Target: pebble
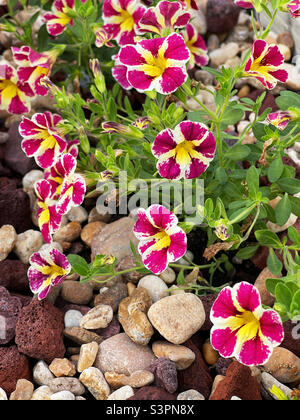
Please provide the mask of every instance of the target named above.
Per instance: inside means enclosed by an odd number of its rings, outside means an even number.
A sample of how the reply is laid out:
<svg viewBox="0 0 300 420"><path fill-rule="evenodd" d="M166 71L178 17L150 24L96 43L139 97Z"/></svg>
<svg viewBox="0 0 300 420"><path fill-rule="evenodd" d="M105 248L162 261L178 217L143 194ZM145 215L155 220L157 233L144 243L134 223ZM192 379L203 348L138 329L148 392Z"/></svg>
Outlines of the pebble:
<svg viewBox="0 0 300 420"><path fill-rule="evenodd" d="M6 392L1 388L0 389L0 401L3 400L1 401L5 400L8 400Z"/></svg>
<svg viewBox="0 0 300 420"><path fill-rule="evenodd" d="M75 395L73 394L69 391L62 391L55 393L51 395L50 400L75 400Z"/></svg>
<svg viewBox="0 0 300 420"><path fill-rule="evenodd" d="M150 308L148 314L149 319L152 324L166 340L174 344L181 344L186 341L201 328L205 321L206 316L202 302L196 295L189 293L185 293L164 298L153 304Z"/></svg>
<svg viewBox="0 0 300 420"><path fill-rule="evenodd" d="M127 385L133 388L141 388L145 386L150 385L154 380L154 376L152 372L145 370L142 370L134 372L129 376L124 374L120 374L113 372L106 372L105 377L108 383L113 389L117 389L123 386Z"/></svg>
<svg viewBox="0 0 300 420"><path fill-rule="evenodd" d="M209 365L214 365L217 361L219 357L218 351L217 353L212 346L209 339L203 344L202 351L205 362Z"/></svg>
<svg viewBox="0 0 300 420"><path fill-rule="evenodd" d="M34 366L33 371L33 378L35 383L41 386L44 385L48 385L51 380L54 379L54 376L49 369L47 364L42 360L41 360Z"/></svg>
<svg viewBox="0 0 300 420"><path fill-rule="evenodd" d="M293 383L300 383L300 359L290 351L286 349L281 347L274 348L274 350L268 362L264 366L265 371L270 374L276 379L280 382L284 384Z"/></svg>
<svg viewBox="0 0 300 420"><path fill-rule="evenodd" d="M152 303L152 299L146 288L140 287L135 289L130 296L122 300L119 306L118 315L119 321L127 335L137 344L144 345L144 346L148 344L154 332L151 324L147 316L147 312Z"/></svg>
<svg viewBox="0 0 300 420"><path fill-rule="evenodd" d="M168 392L172 394L175 393L178 387L178 382L176 364L170 360L166 358L159 358L152 362L150 366L150 371L154 373L155 379L155 385L164 388Z"/></svg>
<svg viewBox="0 0 300 420"><path fill-rule="evenodd" d="M163 357L167 358L172 361L176 363L177 370L183 370L188 368L195 360L195 353L187 347L179 345L172 344L166 341L158 341L153 343L152 350L156 357L160 358Z"/></svg>
<svg viewBox="0 0 300 420"><path fill-rule="evenodd" d="M82 313L80 311L74 310L68 310L65 314L64 320L65 328L78 327L80 326L80 323L83 317Z"/></svg>
<svg viewBox="0 0 300 420"><path fill-rule="evenodd" d="M109 395L108 400L117 400L121 401L122 400L126 400L134 395L134 391L132 387L128 386L123 386Z"/></svg>
<svg viewBox="0 0 300 420"><path fill-rule="evenodd" d="M52 392L49 387L45 385L40 387L35 390L31 399L32 400L50 400L51 398Z"/></svg>
<svg viewBox="0 0 300 420"><path fill-rule="evenodd" d="M81 232L81 224L78 222L70 222L65 226L61 228L55 233L53 237L54 241L60 242L61 243L68 242L72 243L73 242L80 236Z"/></svg>
<svg viewBox="0 0 300 420"><path fill-rule="evenodd" d="M279 49L282 54L284 57L285 61L289 61L291 58L292 54L290 48L284 44L278 44Z"/></svg>
<svg viewBox="0 0 300 420"><path fill-rule="evenodd" d="M98 305L92 309L85 315L83 317L80 322L80 327L89 330L93 330L101 328L105 328L109 325L113 318L113 310L111 306L107 305Z"/></svg>
<svg viewBox="0 0 300 420"><path fill-rule="evenodd" d="M171 284L175 282L176 278L176 274L174 270L170 267L168 267L159 277L167 284Z"/></svg>
<svg viewBox="0 0 300 420"><path fill-rule="evenodd" d="M67 215L69 221L73 222L77 222L81 224L87 221L88 219L88 214L86 210L81 206L77 206L79 207L73 207L69 212Z"/></svg>
<svg viewBox="0 0 300 420"><path fill-rule="evenodd" d="M95 361L99 348L99 344L96 342L90 342L92 343L83 344L80 349L79 360L78 358L77 368L78 372L82 372L90 367L92 367Z"/></svg>
<svg viewBox="0 0 300 420"><path fill-rule="evenodd" d="M10 400L21 401L25 400L26 401L31 400L34 390L34 385L29 381L25 379L19 379L17 382L16 388L14 392L10 395Z"/></svg>
<svg viewBox="0 0 300 420"><path fill-rule="evenodd" d="M275 297L270 294L266 287L266 280L269 278L278 278L278 276L273 275L270 270L266 266L264 269L257 278L254 285L258 290L261 298L262 304L272 307L273 306L275 301Z"/></svg>
<svg viewBox="0 0 300 420"><path fill-rule="evenodd" d="M142 287L146 289L152 298L152 302L154 303L158 301L164 297L168 296L168 287L164 281L161 278L154 275L147 275L140 280L137 287Z"/></svg>
<svg viewBox="0 0 300 420"><path fill-rule="evenodd" d="M202 82L205 86L210 85L212 85L214 81L214 76L212 75L208 72L204 70L196 70L195 75L196 76L194 76L196 80Z"/></svg>
<svg viewBox="0 0 300 420"><path fill-rule="evenodd" d="M103 372L111 372L111 371L122 374L129 375L139 370L147 370L153 360L155 360L155 357L150 348L146 346L139 345L133 342L125 333L121 333L110 338L102 342L99 347L99 351L94 364L98 368Z"/></svg>
<svg viewBox="0 0 300 420"><path fill-rule="evenodd" d="M61 378L56 378L52 379L49 383L50 390L54 393L57 393L63 391L68 391L70 392L76 396L80 396L84 394L85 393L85 389L84 387L79 380L80 379L74 378L63 377Z"/></svg>
<svg viewBox="0 0 300 420"><path fill-rule="evenodd" d="M194 256L192 252L189 250L188 249L185 255L185 256L188 260L192 261L194 260ZM182 259L179 259L177 263L181 265L186 265L187 267L190 263L186 261L184 257L180 258Z"/></svg>
<svg viewBox="0 0 300 420"><path fill-rule="evenodd" d="M28 264L29 260L33 253L38 252L44 242L42 234L38 231L33 230L29 230L25 232L18 235L17 240L15 244L14 251L15 253L24 264Z"/></svg>
<svg viewBox="0 0 300 420"><path fill-rule="evenodd" d="M277 400L277 397L270 391L274 385L282 391L283 391L285 395L291 397L293 390L288 387L284 385L278 381L271 375L266 372L262 372L262 382L261 382L264 389L272 398Z"/></svg>
<svg viewBox="0 0 300 420"><path fill-rule="evenodd" d="M186 391L181 393L177 395L177 400L181 401L190 400L205 400L204 396L197 391L195 390L188 390Z"/></svg>
<svg viewBox="0 0 300 420"><path fill-rule="evenodd" d="M120 260L117 265L116 267L116 271L118 271L118 272L130 269L134 267L136 267L136 258L132 255L128 255ZM135 284L145 275L137 271L130 271L132 272L124 273L122 275L122 279L126 282L131 282Z"/></svg>
<svg viewBox="0 0 300 420"><path fill-rule="evenodd" d="M24 176L22 182L24 191L26 192L33 191L36 182L43 179L44 178L44 174L43 171L39 170L31 170Z"/></svg>
<svg viewBox="0 0 300 420"><path fill-rule="evenodd" d="M110 394L110 388L104 377L103 373L98 369L94 367L90 367L82 372L79 378L82 383L88 388L89 392L93 395L96 400L106 400Z"/></svg>
<svg viewBox="0 0 300 420"><path fill-rule="evenodd" d="M89 343L94 341L98 343L99 344L103 341L102 337L96 333L89 331L79 327L72 327L70 328L66 328L64 331L64 335L76 343L80 345Z"/></svg>
<svg viewBox="0 0 300 420"><path fill-rule="evenodd" d="M81 238L84 243L88 246L91 247L93 238L99 234L106 225L105 223L100 221L96 221L88 224L82 229L81 234Z"/></svg>
<svg viewBox="0 0 300 420"><path fill-rule="evenodd" d="M294 47L294 40L292 36L289 32L284 32L280 34L279 34L277 38L277 43L279 44L283 44L287 46L288 48L293 49Z"/></svg>
<svg viewBox="0 0 300 420"><path fill-rule="evenodd" d="M11 225L3 225L0 229L0 261L4 261L12 251L14 247L17 240L17 234L14 227Z"/></svg>
<svg viewBox="0 0 300 420"><path fill-rule="evenodd" d="M185 294L185 290L184 290L179 287L175 285L174 285L170 288L169 289L169 293L172 297L174 295Z"/></svg>
<svg viewBox="0 0 300 420"><path fill-rule="evenodd" d="M76 372L76 371L73 364L67 359L66 358L62 359L57 358L52 361L52 362L49 367L49 369L56 377L69 376L74 376Z"/></svg>
<svg viewBox="0 0 300 420"><path fill-rule="evenodd" d="M92 223L98 221L105 223L109 223L110 222L112 217L107 208L103 206L98 206L94 208L93 208L90 213L88 219L88 223Z"/></svg>
<svg viewBox="0 0 300 420"><path fill-rule="evenodd" d="M225 64L228 59L236 57L239 51L239 47L237 43L233 42L231 42L227 44L218 49L216 49L210 52L211 66L214 67L218 67L223 64Z"/></svg>
<svg viewBox="0 0 300 420"><path fill-rule="evenodd" d="M128 296L128 292L127 289L126 284L121 281L117 281L115 284L109 287L104 287L100 289L99 294L95 297L94 301L94 305L96 306L100 304L108 305L112 307L114 313L118 310L121 301Z"/></svg>
<svg viewBox="0 0 300 420"><path fill-rule="evenodd" d="M63 282L62 287L61 294L62 298L68 302L75 304L81 305L85 305L89 303L91 300L93 296L93 290L91 286L89 284L85 283L81 283L77 281L65 281L67 282Z"/></svg>
<svg viewBox="0 0 300 420"><path fill-rule="evenodd" d="M296 66L292 64L288 63L284 63L281 67L283 69L287 71L289 76L287 82L287 86L291 89L296 91L300 90L300 74Z"/></svg>
<svg viewBox="0 0 300 420"><path fill-rule="evenodd" d="M40 247L39 252L47 252L54 248L63 253L63 248L61 244L57 242L53 242L50 244L43 244L41 248Z"/></svg>

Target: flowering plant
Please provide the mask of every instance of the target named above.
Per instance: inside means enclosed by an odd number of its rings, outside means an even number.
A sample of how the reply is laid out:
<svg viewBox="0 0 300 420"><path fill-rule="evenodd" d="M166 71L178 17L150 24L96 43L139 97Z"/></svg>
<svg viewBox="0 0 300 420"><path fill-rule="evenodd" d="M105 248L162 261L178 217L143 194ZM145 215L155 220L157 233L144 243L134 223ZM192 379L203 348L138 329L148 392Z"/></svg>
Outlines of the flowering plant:
<svg viewBox="0 0 300 420"><path fill-rule="evenodd" d="M126 197L132 195L132 182L141 181L147 194L151 186L184 186L189 182L189 202L197 202L192 211L171 192L169 205L164 204L165 194L158 188L157 202L137 211L133 233L139 244L130 243L135 262L132 268L120 270L114 256L97 255L90 264L80 255L69 255L68 260L73 271L79 274L83 281L104 281L134 271L160 275L170 266L178 271L178 286L201 295L208 292L221 292L212 311L212 345L225 357L235 357L243 363L253 365L265 363L273 350L283 339L281 320L294 319L300 315L299 260L300 241L298 230L292 227L300 214L300 181L295 176L295 168L286 162L286 151L300 139L300 100L298 94L284 88L289 79L284 55L278 46L268 42L268 35L279 10L290 12L296 19L300 9L298 1L268 0L234 1L238 6L250 10L255 40L248 51L244 51L236 65L206 67L211 57L204 39L193 17L197 4L189 1L154 1L149 8L140 0L55 0L51 5L46 0L39 9L34 1L29 1L35 12L27 22L21 24L14 8L16 1L7 4L7 13L0 21L1 28L11 33L26 46L12 49L13 63L0 64L0 108L12 113L28 114L33 97L48 93L54 98L56 111L23 116L19 130L23 139L22 148L44 171L44 179L36 184L39 226L45 240L50 243L61 224L62 218L74 207L81 205L85 198L104 197L106 203L116 202L117 212ZM236 261L249 260L262 250L261 246L268 249L267 265L276 278L267 280L268 290L276 297L275 310L262 308L257 289L244 282L231 288L223 282L216 287L213 280L219 276L229 279ZM53 251L48 256L33 255L29 275L32 291L42 298L71 271L64 257ZM264 91L255 99L238 94L237 88L249 80ZM187 255L189 240L195 234L201 235L203 245L194 263ZM264 106L267 93L277 87L276 110ZM210 84L195 79L192 75L202 67L210 79ZM269 16L270 24L263 29L258 16L263 11ZM202 203L197 194L198 180L203 182L205 198ZM185 274L196 269L198 273L194 282L187 282ZM33 33L32 28L39 18L41 22L37 33ZM288 237L279 238L276 233L288 230ZM120 177L125 170L126 174L125 189ZM113 192L108 189L112 182L116 187Z"/></svg>

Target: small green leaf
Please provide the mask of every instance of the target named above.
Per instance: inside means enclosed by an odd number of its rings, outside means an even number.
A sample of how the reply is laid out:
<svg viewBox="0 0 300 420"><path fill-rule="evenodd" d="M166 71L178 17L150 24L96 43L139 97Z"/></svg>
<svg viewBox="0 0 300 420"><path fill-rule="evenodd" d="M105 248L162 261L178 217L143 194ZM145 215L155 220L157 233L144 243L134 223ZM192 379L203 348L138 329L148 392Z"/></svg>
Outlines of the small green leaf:
<svg viewBox="0 0 300 420"><path fill-rule="evenodd" d="M279 186L283 191L293 195L299 193L300 191L300 180L292 178L282 178L277 181L277 183Z"/></svg>
<svg viewBox="0 0 300 420"><path fill-rule="evenodd" d="M81 276L86 276L89 274L90 270L89 266L85 259L78 255L74 254L70 254L67 258L72 267L72 268L75 272Z"/></svg>
<svg viewBox="0 0 300 420"><path fill-rule="evenodd" d="M268 170L268 178L271 183L273 183L277 181L281 176L283 172L284 168L283 162L281 156L280 156L272 162Z"/></svg>
<svg viewBox="0 0 300 420"><path fill-rule="evenodd" d="M282 271L283 266L281 262L272 248L270 248L269 257L268 255L267 265L272 274L273 274L276 276L280 276Z"/></svg>
<svg viewBox="0 0 300 420"><path fill-rule="evenodd" d="M274 233L268 230L259 230L255 232L256 239L261 243L259 244L269 247L277 249L281 249L282 245L277 235Z"/></svg>
<svg viewBox="0 0 300 420"><path fill-rule="evenodd" d="M291 309L290 308L292 301L292 296L291 292L288 287L284 284L283 283L279 283L276 287L275 289L275 293L276 299L279 304L284 307L286 312L287 312Z"/></svg>
<svg viewBox="0 0 300 420"><path fill-rule="evenodd" d="M291 206L288 195L287 192L277 205L275 211L276 218L276 222L281 226L282 226L289 220L291 213Z"/></svg>
<svg viewBox="0 0 300 420"><path fill-rule="evenodd" d="M245 145L238 145L231 147L225 154L225 158L226 158L232 161L239 161L243 160L249 155L251 151L249 147Z"/></svg>
<svg viewBox="0 0 300 420"><path fill-rule="evenodd" d="M254 245L256 246L248 246L244 248L240 249L236 255L236 257L243 260L247 260L249 259L255 254L259 247L259 245Z"/></svg>
<svg viewBox="0 0 300 420"><path fill-rule="evenodd" d="M273 295L275 295L276 286L280 283L283 283L283 280L281 279L269 278L267 279L266 280L266 287L269 292Z"/></svg>
<svg viewBox="0 0 300 420"><path fill-rule="evenodd" d="M290 309L292 313L296 312L296 313L300 314L300 290L298 290L294 295L292 301L290 308Z"/></svg>
<svg viewBox="0 0 300 420"><path fill-rule="evenodd" d="M184 283L185 278L184 277L184 271L185 270L181 269L177 277L177 284L179 285L183 285Z"/></svg>

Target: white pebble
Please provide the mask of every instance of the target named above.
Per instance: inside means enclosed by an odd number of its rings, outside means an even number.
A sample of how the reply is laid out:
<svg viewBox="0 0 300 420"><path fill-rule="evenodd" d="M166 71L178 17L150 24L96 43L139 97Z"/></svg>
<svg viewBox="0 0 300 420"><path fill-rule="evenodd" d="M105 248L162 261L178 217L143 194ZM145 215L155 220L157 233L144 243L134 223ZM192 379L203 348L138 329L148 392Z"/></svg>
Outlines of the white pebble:
<svg viewBox="0 0 300 420"><path fill-rule="evenodd" d="M41 360L34 366L33 371L33 378L35 383L39 385L48 385L50 381L54 378L54 376L49 369L47 364L42 360Z"/></svg>
<svg viewBox="0 0 300 420"><path fill-rule="evenodd" d="M154 275L147 275L140 280L137 287L142 287L146 289L149 293L152 298L153 303L154 303L163 298L167 296L168 296L168 287L165 283L161 278Z"/></svg>
<svg viewBox="0 0 300 420"><path fill-rule="evenodd" d="M65 328L78 327L80 326L80 322L83 317L82 313L80 311L74 310L68 310L65 314L64 321L65 324Z"/></svg>
<svg viewBox="0 0 300 420"><path fill-rule="evenodd" d="M37 252L42 246L44 242L41 232L34 230L29 230L25 232L18 235L14 250L14 251L19 258L24 264L28 264L29 260L33 253Z"/></svg>
<svg viewBox="0 0 300 420"><path fill-rule="evenodd" d="M67 216L70 222L78 222L82 224L88 220L88 215L87 211L81 206L79 206L71 209Z"/></svg>
<svg viewBox="0 0 300 420"><path fill-rule="evenodd" d="M34 190L35 184L38 181L44 178L44 174L43 171L39 170L32 170L26 174L23 178L22 182L23 186L23 188L26 192Z"/></svg>
<svg viewBox="0 0 300 420"><path fill-rule="evenodd" d="M1 388L0 389L0 401L3 400L8 400L6 392Z"/></svg>
<svg viewBox="0 0 300 420"><path fill-rule="evenodd" d="M171 267L168 267L161 275L160 273L160 278L167 284L173 284L176 279L176 273L174 271Z"/></svg>
<svg viewBox="0 0 300 420"><path fill-rule="evenodd" d="M111 394L108 398L108 400L126 400L134 395L134 391L132 387L130 386L123 386Z"/></svg>
<svg viewBox="0 0 300 420"><path fill-rule="evenodd" d="M75 400L75 395L73 394L69 391L61 391L51 395L50 399L53 400Z"/></svg>

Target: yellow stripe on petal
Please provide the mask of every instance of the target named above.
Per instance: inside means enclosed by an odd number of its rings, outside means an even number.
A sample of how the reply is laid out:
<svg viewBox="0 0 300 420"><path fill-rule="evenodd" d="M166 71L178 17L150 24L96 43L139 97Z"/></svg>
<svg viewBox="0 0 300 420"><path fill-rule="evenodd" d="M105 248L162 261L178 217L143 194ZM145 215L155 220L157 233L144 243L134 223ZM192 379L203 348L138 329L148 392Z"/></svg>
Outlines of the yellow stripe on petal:
<svg viewBox="0 0 300 420"><path fill-rule="evenodd" d="M150 248L153 250L154 250L158 251L162 249L167 248L170 246L171 242L170 236L164 231L162 231L160 232L153 237L158 241Z"/></svg>

